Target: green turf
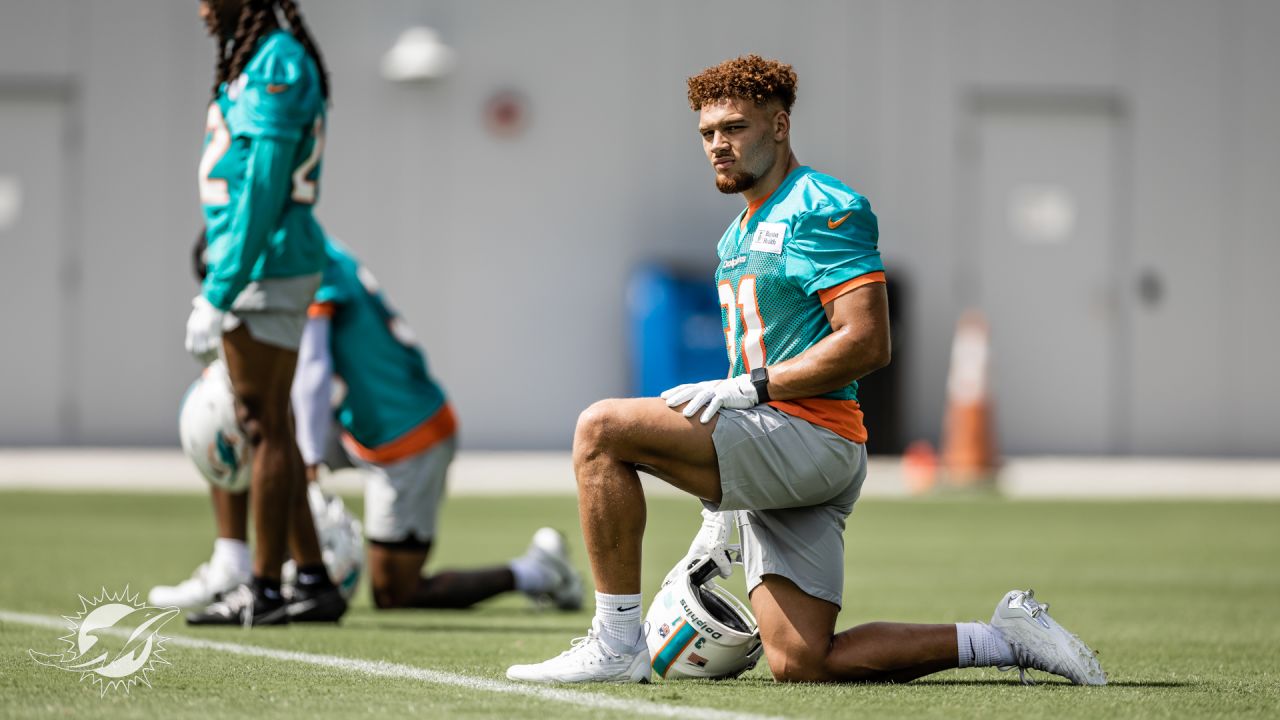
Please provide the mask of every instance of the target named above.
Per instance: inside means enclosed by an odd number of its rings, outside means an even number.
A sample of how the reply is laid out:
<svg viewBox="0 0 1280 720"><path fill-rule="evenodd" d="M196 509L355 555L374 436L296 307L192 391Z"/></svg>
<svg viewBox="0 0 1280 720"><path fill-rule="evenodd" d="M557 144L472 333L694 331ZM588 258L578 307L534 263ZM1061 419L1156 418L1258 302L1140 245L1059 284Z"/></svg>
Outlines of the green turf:
<svg viewBox="0 0 1280 720"><path fill-rule="evenodd" d="M787 686L772 684L762 666L739 681L594 687L587 690L653 704L682 704L792 717L1129 717L1276 716L1280 711L1280 503L1046 503L945 499L926 501L864 501L850 521L843 626L874 619L945 622L987 618L996 599L1011 586L1031 586L1054 605L1055 616L1098 649L1112 682L1105 688L1074 688L1044 676L1037 687L1015 685L1016 674L968 669L901 686ZM171 648L151 687L105 697L73 675L37 665L26 650L59 650L56 630L0 622L0 717L459 717L592 717L601 713L545 700L393 679L371 678L343 671L187 648ZM39 494L0 493L0 609L54 616L79 610L76 595L177 581L207 554L211 529L206 500L196 496ZM373 611L364 592L341 627L195 631L172 622L163 633L349 657L381 660L499 680L509 663L545 659L586 628L590 614L535 613L517 595L496 599L473 611ZM550 524L565 528L585 569L572 498L453 498L446 506L433 568L498 562L520 551L537 525ZM694 503L663 499L651 502L645 556L648 592L683 550L698 520Z"/></svg>

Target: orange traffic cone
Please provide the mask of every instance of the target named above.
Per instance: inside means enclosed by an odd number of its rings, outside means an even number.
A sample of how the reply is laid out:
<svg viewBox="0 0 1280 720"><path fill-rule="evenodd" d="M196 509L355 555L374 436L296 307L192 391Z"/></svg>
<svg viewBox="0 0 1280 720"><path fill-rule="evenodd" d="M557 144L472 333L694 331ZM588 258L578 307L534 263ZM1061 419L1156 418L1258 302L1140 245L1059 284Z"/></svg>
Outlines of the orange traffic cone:
<svg viewBox="0 0 1280 720"><path fill-rule="evenodd" d="M980 311L968 310L960 317L953 343L947 389L947 408L944 420L942 462L947 482L955 486L970 487L993 483L998 463L990 390L990 347L988 326Z"/></svg>
<svg viewBox="0 0 1280 720"><path fill-rule="evenodd" d="M937 483L938 467L938 459L933 447L927 440L918 440L911 443L904 452L902 460L902 472L904 485L911 494L916 495L924 494L932 490Z"/></svg>

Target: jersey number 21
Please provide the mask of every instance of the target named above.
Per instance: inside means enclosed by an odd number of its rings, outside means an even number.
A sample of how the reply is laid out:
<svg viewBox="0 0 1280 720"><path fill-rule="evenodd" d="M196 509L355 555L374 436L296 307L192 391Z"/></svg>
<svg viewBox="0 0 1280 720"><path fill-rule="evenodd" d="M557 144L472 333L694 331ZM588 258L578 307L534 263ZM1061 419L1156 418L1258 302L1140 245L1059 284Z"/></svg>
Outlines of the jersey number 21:
<svg viewBox="0 0 1280 720"><path fill-rule="evenodd" d="M745 275L739 280L736 295L730 280L722 280L718 285L719 301L727 319L727 325L724 329L726 337L726 346L731 370L738 354L737 341L739 331L739 318L741 318L743 329L741 352L745 370L749 372L753 368L764 367L766 363L766 351L764 343L764 325L759 309L756 291L756 275Z"/></svg>

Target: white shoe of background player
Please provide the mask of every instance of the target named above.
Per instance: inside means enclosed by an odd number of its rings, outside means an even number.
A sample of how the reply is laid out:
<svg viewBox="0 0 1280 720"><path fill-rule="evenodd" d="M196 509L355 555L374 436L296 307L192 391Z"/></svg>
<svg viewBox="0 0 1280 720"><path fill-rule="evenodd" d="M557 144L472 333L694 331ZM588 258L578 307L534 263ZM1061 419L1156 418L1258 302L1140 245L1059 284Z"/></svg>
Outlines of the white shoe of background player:
<svg viewBox="0 0 1280 720"><path fill-rule="evenodd" d="M547 577L554 578L553 584L549 590L536 593L527 593L536 601L547 599L558 609L575 611L581 609L583 601L583 587L580 575L569 561L567 542L563 534L553 528L545 527L535 532L523 558L539 565Z"/></svg>
<svg viewBox="0 0 1280 720"><path fill-rule="evenodd" d="M574 639L570 649L553 658L537 664L515 665L508 668L507 677L513 680L547 683L609 682L632 683L648 682L651 671L648 647L643 640L632 652L621 653L611 648L598 632L597 624L594 620L587 636Z"/></svg>
<svg viewBox="0 0 1280 720"><path fill-rule="evenodd" d="M1079 685L1106 685L1106 675L1092 650L1084 642L1057 623L1048 613L1049 604L1035 601L1033 590L1013 590L1006 594L996 607L990 623L1012 647L1023 684L1032 684L1024 671L1029 668L1060 675ZM999 668L1010 671L1013 666Z"/></svg>
<svg viewBox="0 0 1280 720"><path fill-rule="evenodd" d="M189 578L174 586L159 585L152 588L148 595L148 603L153 606L204 607L214 602L223 594L243 584L249 583L251 578L248 573L238 573L233 569L211 559L210 561L200 564Z"/></svg>

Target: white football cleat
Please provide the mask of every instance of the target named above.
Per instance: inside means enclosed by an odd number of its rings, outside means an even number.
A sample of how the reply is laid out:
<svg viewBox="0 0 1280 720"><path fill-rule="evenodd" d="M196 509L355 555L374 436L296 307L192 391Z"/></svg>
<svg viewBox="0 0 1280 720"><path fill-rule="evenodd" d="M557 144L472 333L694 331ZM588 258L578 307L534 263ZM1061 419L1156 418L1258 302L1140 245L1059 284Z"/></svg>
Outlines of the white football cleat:
<svg viewBox="0 0 1280 720"><path fill-rule="evenodd" d="M1076 685L1105 685L1108 679L1094 653L1084 642L1057 623L1048 613L1049 604L1035 601L1033 590L1013 590L1006 594L996 607L990 623L1012 647L1023 684L1032 684L1025 671L1029 668L1064 676ZM1014 666L1001 666L1000 671L1012 670Z"/></svg>
<svg viewBox="0 0 1280 720"><path fill-rule="evenodd" d="M224 594L242 584L248 583L251 579L248 573L240 573L212 560L208 562L200 564L189 578L174 586L159 585L152 588L148 595L148 604L160 607L204 607L216 601Z"/></svg>
<svg viewBox="0 0 1280 720"><path fill-rule="evenodd" d="M618 653L598 634L597 623L594 619L587 636L574 639L570 649L553 658L537 664L515 665L509 667L506 674L509 679L532 682L551 683L612 682L617 683L648 683L651 671L649 650L642 637L639 646L629 653Z"/></svg>
<svg viewBox="0 0 1280 720"><path fill-rule="evenodd" d="M535 601L548 600L558 609L573 611L581 609L583 602L583 588L580 575L569 562L567 541L563 534L553 528L545 527L536 531L525 554L526 558L539 565L548 576L556 579L550 590L529 594Z"/></svg>

